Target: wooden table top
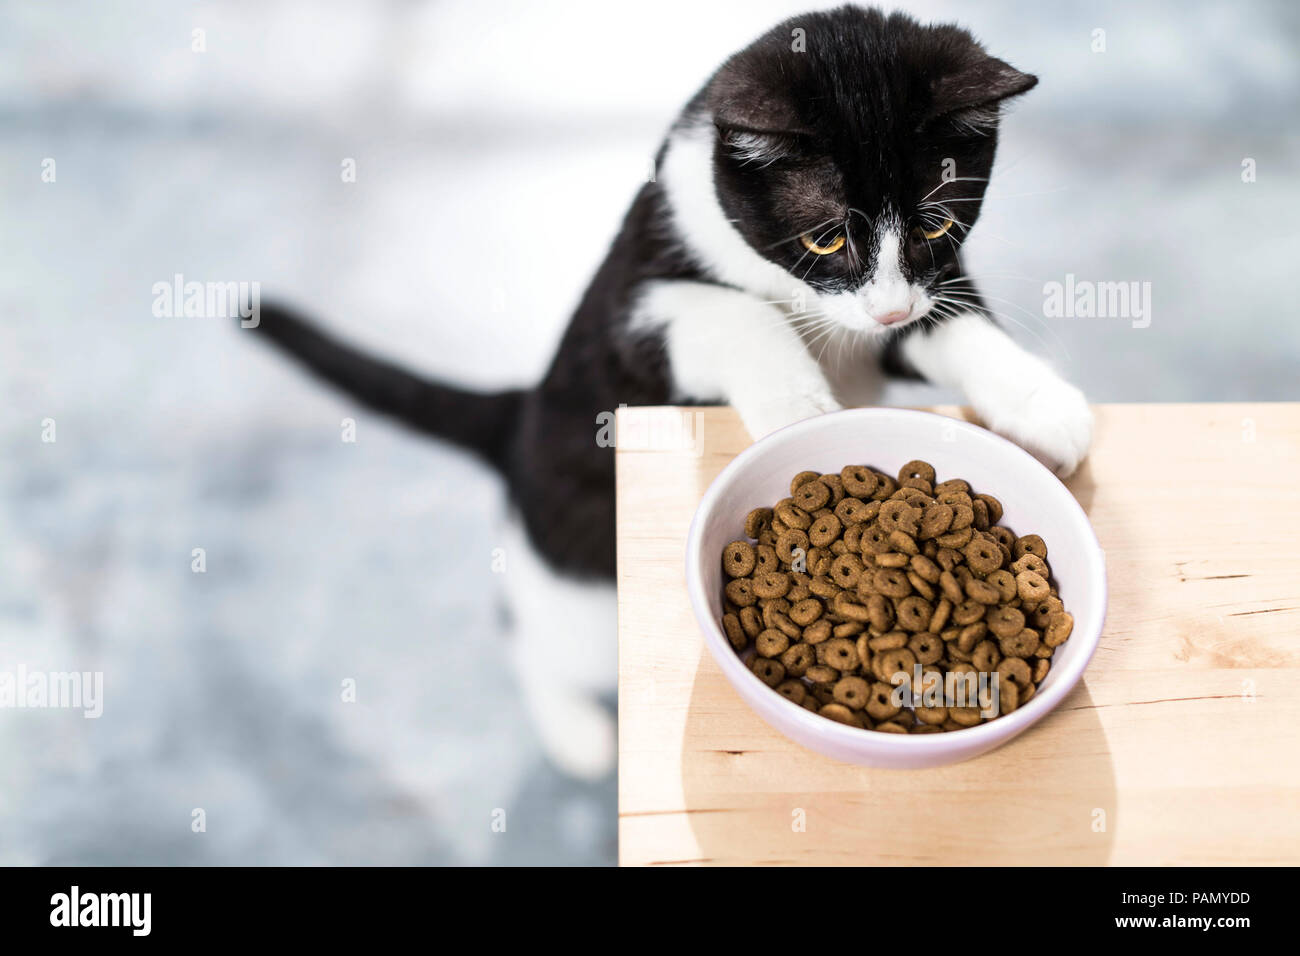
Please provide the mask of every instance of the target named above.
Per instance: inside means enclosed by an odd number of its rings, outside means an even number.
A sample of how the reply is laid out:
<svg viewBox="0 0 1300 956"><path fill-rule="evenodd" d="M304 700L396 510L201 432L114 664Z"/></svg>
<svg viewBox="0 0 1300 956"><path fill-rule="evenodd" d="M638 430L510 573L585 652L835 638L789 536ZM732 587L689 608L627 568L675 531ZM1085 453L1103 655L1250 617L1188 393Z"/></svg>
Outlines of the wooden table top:
<svg viewBox="0 0 1300 956"><path fill-rule="evenodd" d="M618 432L619 764L620 862L626 865L735 864L1297 864L1300 856L1300 403L1099 405L1092 457L1067 484L1088 513L1107 556L1110 598L1106 631L1083 679L1055 711L1011 742L986 755L953 766L911 771L856 767L807 751L767 726L734 692L703 646L684 586L684 542L694 510L709 482L750 440L732 409L622 409ZM967 418L961 409L940 407L934 411ZM674 440L672 422L686 424Z"/></svg>

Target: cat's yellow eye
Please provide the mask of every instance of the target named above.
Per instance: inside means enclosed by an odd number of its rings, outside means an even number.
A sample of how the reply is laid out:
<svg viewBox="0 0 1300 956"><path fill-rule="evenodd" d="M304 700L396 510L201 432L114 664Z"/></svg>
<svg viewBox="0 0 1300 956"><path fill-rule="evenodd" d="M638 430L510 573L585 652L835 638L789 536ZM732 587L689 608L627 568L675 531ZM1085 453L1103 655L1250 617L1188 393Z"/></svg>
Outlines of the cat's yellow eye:
<svg viewBox="0 0 1300 956"><path fill-rule="evenodd" d="M800 239L805 248L817 255L822 256L829 255L839 251L843 246L845 242L845 235L840 235L834 238L829 244L821 245L814 241L809 234L802 234Z"/></svg>
<svg viewBox="0 0 1300 956"><path fill-rule="evenodd" d="M953 225L953 220L949 219L945 219L942 225L936 229L932 230L928 230L923 227L917 227L917 232L927 240L933 240L941 237L948 232Z"/></svg>

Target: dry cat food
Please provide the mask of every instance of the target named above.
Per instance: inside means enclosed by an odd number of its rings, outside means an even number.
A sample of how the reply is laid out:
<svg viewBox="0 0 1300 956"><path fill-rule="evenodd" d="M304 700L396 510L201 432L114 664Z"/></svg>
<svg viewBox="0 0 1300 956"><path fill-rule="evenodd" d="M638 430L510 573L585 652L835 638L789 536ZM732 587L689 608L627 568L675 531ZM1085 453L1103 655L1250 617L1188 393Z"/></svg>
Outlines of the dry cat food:
<svg viewBox="0 0 1300 956"><path fill-rule="evenodd" d="M789 498L747 514L743 539L728 543L721 556L725 576L723 628L729 640L759 679L795 703L834 721L886 733L929 733L960 730L1011 712L1031 699L1049 671L1054 650L1069 638L1073 625L1053 582L1046 543L1035 534L1019 536L1001 524L1002 503L958 478L937 483L932 465L912 460L894 478L863 465L845 466L837 475L805 470L792 479Z"/></svg>

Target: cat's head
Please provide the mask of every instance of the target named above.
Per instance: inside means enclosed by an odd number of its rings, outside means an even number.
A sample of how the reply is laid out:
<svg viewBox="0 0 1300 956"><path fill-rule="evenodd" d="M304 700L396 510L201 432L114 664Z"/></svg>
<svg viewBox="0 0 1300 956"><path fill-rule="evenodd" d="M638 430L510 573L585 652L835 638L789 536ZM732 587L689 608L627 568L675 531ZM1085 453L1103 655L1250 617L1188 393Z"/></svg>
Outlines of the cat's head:
<svg viewBox="0 0 1300 956"><path fill-rule="evenodd" d="M752 251L816 292L819 309L840 325L874 334L917 320L935 308L935 297L958 271L958 251L979 214L995 153L1000 104L1034 87L1036 79L987 54L968 32L953 26L923 26L903 15L846 7L832 12L795 18L780 25L726 62L701 94L701 115L711 121L713 186L723 214Z"/></svg>

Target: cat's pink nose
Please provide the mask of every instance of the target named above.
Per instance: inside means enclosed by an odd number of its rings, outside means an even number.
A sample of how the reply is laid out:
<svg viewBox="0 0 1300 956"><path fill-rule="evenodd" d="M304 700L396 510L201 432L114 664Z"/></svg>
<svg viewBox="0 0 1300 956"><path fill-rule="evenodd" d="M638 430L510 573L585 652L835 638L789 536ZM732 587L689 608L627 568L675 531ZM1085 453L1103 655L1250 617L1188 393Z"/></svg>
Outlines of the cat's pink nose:
<svg viewBox="0 0 1300 956"><path fill-rule="evenodd" d="M872 318L879 324L884 325L890 325L907 319L911 313L911 308L895 310L879 314L873 314Z"/></svg>

